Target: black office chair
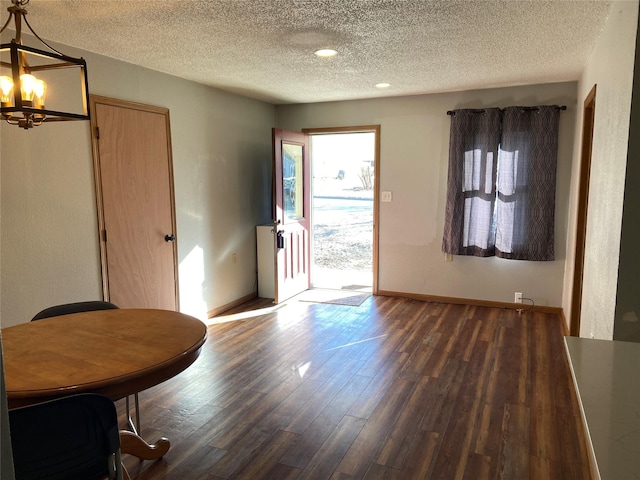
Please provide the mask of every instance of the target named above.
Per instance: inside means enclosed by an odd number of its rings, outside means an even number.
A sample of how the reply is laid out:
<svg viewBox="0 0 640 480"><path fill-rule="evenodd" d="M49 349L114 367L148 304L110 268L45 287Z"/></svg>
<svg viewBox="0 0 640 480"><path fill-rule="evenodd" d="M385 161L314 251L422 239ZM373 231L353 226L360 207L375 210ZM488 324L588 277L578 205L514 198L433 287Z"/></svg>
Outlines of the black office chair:
<svg viewBox="0 0 640 480"><path fill-rule="evenodd" d="M112 303L104 301L86 301L82 302L78 302L58 305L46 308L35 315L31 321L33 321L69 314L77 313L100 310L118 309L119 307ZM138 393L134 393L135 414L136 420L134 425L130 412L130 405L129 396L127 396L125 401L126 405L127 420L129 427L133 432L137 433L141 430Z"/></svg>
<svg viewBox="0 0 640 480"><path fill-rule="evenodd" d="M95 480L107 477L113 480L122 480L129 476L124 476L120 453L120 440L116 408L113 402L106 397L95 394L78 394L8 411L16 480Z"/></svg>

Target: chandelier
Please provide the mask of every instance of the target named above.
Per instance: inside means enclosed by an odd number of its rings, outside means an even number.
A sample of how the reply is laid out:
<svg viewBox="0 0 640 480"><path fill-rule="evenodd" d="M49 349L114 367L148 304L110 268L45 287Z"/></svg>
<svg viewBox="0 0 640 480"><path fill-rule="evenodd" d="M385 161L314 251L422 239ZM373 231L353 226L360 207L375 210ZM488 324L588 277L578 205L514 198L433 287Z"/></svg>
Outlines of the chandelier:
<svg viewBox="0 0 640 480"><path fill-rule="evenodd" d="M0 31L2 35L13 18L15 25L15 38L9 43L0 44L0 118L11 124L27 129L52 121L89 120L89 97L86 64L85 59L66 56L52 47L39 37L28 23L26 6L30 0L11 0L12 5L8 7L9 17ZM49 50L41 50L22 44L22 24L23 20L33 36ZM46 104L44 96L48 95Z"/></svg>

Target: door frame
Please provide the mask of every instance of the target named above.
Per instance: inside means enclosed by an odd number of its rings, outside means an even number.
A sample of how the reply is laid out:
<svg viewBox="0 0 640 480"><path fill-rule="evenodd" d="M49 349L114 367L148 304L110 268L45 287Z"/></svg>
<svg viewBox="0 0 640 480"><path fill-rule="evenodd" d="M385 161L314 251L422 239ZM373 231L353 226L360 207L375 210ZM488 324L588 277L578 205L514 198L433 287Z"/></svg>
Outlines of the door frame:
<svg viewBox="0 0 640 480"><path fill-rule="evenodd" d="M99 148L99 132L97 122L97 115L93 114L90 119L92 151L94 174L94 184L96 195L99 247L100 253L103 295L105 302L110 300L106 237L103 196ZM97 95L90 94L90 108L92 112L96 112L96 105L101 104L110 106L130 109L159 114L165 116L170 201L172 232L177 238L174 179L169 110L168 108L150 105ZM180 311L179 298L179 287L177 242L173 241L172 245L176 311Z"/></svg>
<svg viewBox="0 0 640 480"><path fill-rule="evenodd" d="M380 153L380 125L366 125L363 126L329 127L317 128L306 128L301 131L309 135L326 134L361 133L375 133L374 158L373 214L373 218L372 273L373 278L372 285L372 295L378 294L378 269L379 211ZM311 164L313 167L313 158L310 157Z"/></svg>
<svg viewBox="0 0 640 480"><path fill-rule="evenodd" d="M572 290L569 331L571 336L580 336L580 322L582 298L584 263L587 229L588 203L593 137L596 101L596 86L595 84L585 99L583 106L583 122L581 144L581 154L578 193L577 222Z"/></svg>

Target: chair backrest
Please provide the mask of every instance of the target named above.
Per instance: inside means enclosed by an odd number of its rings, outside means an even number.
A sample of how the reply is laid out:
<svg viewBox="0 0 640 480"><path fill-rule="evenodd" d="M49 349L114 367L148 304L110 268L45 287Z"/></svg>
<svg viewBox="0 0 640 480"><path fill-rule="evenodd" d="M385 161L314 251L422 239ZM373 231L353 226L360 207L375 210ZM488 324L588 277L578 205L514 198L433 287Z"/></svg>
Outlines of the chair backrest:
<svg viewBox="0 0 640 480"><path fill-rule="evenodd" d="M76 313L99 310L118 309L119 307L110 302L102 301L86 301L84 302L78 302L52 306L41 311L32 318L32 321L69 314Z"/></svg>
<svg viewBox="0 0 640 480"><path fill-rule="evenodd" d="M122 478L122 471L120 461L120 442L117 413L114 403L106 397L95 394L79 394L42 403L10 410L9 417L16 480L47 479L101 479L107 476L111 478Z"/></svg>

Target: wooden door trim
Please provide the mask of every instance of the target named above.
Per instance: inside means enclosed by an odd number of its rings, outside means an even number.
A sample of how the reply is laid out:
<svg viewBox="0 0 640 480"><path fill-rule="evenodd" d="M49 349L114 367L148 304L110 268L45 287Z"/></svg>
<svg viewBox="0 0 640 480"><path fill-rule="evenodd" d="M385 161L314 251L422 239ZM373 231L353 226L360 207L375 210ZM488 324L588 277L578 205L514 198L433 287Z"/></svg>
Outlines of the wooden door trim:
<svg viewBox="0 0 640 480"><path fill-rule="evenodd" d="M378 249L379 235L379 188L380 176L379 172L380 166L380 125L368 125L364 126L340 127L307 128L302 130L302 132L310 135L315 134L354 133L362 133L375 132L374 170L373 225L373 242L372 246L373 250L372 260L373 264L373 277L372 294L376 295L378 292L378 271L379 253Z"/></svg>
<svg viewBox="0 0 640 480"><path fill-rule="evenodd" d="M101 266L103 294L104 300L109 301L110 297L105 230L104 207L98 138L97 114L90 117L92 150L94 174L94 185L96 193L96 202L98 222L98 232ZM90 94L90 107L92 112L96 112L96 105L99 104L130 109L159 114L165 117L168 166L170 204L173 235L177 236L174 180L169 108L167 108ZM179 311L179 288L177 240L172 244L174 270L175 300L176 310Z"/></svg>
<svg viewBox="0 0 640 480"><path fill-rule="evenodd" d="M595 117L596 95L596 86L595 84L585 99L583 106L583 119L580 169L578 191L578 197L576 237L571 304L569 332L571 336L580 336L580 321L582 298L583 276L587 221L590 174L592 152L593 130Z"/></svg>

